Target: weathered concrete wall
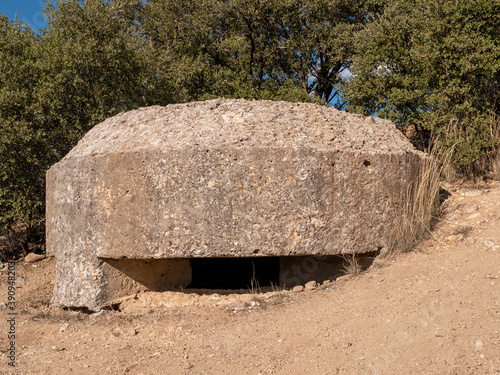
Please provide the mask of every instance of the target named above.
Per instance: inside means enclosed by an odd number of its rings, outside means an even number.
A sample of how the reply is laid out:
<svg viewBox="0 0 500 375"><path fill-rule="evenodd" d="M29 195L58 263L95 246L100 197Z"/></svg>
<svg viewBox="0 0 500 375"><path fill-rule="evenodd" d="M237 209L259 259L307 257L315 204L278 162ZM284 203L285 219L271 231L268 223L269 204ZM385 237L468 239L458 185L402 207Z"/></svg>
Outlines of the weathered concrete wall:
<svg viewBox="0 0 500 375"><path fill-rule="evenodd" d="M96 307L113 294L103 270L103 259L167 259L197 257L233 257L346 254L386 251L394 246L394 228L398 223L407 188L420 172L424 154L417 152L392 123L376 118L353 115L316 105L265 101L218 100L163 107L144 108L119 115L95 126L65 158L47 172L47 252L57 257L58 269L53 302L58 305Z"/></svg>

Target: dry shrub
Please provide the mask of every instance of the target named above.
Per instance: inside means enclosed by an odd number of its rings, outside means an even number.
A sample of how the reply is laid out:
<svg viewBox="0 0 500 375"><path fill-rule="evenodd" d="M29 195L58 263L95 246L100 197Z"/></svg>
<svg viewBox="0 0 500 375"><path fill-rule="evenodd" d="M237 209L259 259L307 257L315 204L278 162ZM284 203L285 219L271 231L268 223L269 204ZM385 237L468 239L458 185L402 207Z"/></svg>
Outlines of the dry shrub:
<svg viewBox="0 0 500 375"><path fill-rule="evenodd" d="M350 254L343 254L339 256L342 260L342 265L340 271L342 275L347 275L352 276L357 275L371 267L375 262L379 265L383 263L378 251L375 253L378 255L373 256L374 253L362 254L358 254L354 253Z"/></svg>
<svg viewBox="0 0 500 375"><path fill-rule="evenodd" d="M362 270L362 268L355 253L353 253L349 255L343 255L341 256L343 260L342 269L344 275L351 275L351 276L359 274Z"/></svg>
<svg viewBox="0 0 500 375"><path fill-rule="evenodd" d="M423 161L416 180L411 183L406 190L401 209L401 220L396 230L394 245L393 250L410 251L425 233L431 233L431 223L433 218L436 214L439 204L440 176L449 171L451 157L453 152L453 148L445 150L441 148L441 155L439 149L434 148Z"/></svg>

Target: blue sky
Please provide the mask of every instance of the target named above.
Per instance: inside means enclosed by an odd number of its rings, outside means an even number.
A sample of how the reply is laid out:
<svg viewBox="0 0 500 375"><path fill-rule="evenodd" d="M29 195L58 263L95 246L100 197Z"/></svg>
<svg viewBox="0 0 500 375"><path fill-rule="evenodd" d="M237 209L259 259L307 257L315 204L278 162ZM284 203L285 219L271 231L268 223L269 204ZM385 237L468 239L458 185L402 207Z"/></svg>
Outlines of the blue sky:
<svg viewBox="0 0 500 375"><path fill-rule="evenodd" d="M29 24L34 31L37 31L47 25L44 19L43 13L41 10L46 4L46 0L0 0L0 13L4 14L11 20L15 18L15 14L17 13L19 19Z"/></svg>

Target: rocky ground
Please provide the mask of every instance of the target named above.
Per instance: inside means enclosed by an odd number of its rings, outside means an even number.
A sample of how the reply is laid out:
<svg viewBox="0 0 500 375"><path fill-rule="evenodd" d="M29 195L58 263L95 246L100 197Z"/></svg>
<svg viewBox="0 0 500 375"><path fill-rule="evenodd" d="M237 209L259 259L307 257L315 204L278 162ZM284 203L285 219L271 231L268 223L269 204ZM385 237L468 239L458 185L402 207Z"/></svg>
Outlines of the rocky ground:
<svg viewBox="0 0 500 375"><path fill-rule="evenodd" d="M480 374L500 374L500 183L492 182L481 186L469 187L445 185L451 195L443 204L443 215L428 238L413 251L386 259L377 259L368 271L353 277L343 277L329 284L300 291L277 290L264 293L241 292L232 294L210 293L201 294L161 293L146 292L124 302L114 310L106 310L93 314L56 308L49 305L54 281L55 262L52 258L29 264L24 261L17 262L16 369L9 368L7 308L7 267L0 271L0 351L0 374L163 374Z"/></svg>

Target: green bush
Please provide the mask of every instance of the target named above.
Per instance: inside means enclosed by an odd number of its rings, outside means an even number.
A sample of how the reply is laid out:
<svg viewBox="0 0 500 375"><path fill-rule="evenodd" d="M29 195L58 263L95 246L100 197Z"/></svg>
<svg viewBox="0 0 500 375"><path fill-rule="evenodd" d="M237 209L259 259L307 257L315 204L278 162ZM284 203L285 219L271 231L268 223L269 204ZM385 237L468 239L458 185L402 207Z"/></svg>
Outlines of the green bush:
<svg viewBox="0 0 500 375"><path fill-rule="evenodd" d="M354 60L352 77L345 88L345 97L349 103L348 110L368 114L373 113L393 121L406 131L412 129L414 143L422 149L428 149L436 138L438 147L454 147L452 162L456 170L470 177L485 174L494 151L498 143L498 124L495 120L499 114L500 62L500 2L485 0L459 1L451 0L400 0L389 3L383 14L377 17L363 30L356 35L357 54Z"/></svg>
<svg viewBox="0 0 500 375"><path fill-rule="evenodd" d="M25 253L35 245L41 245L44 240L45 192L45 174L49 167L61 159L93 125L119 112L144 104L143 69L144 63L139 56L137 37L127 19L123 16L123 9L108 5L99 0L87 0L84 7L78 0L57 1L55 6L49 2L45 10L49 23L48 29L37 35L28 26L18 21L10 21L0 14L0 234L4 234L0 242L0 257L4 258L10 254Z"/></svg>

